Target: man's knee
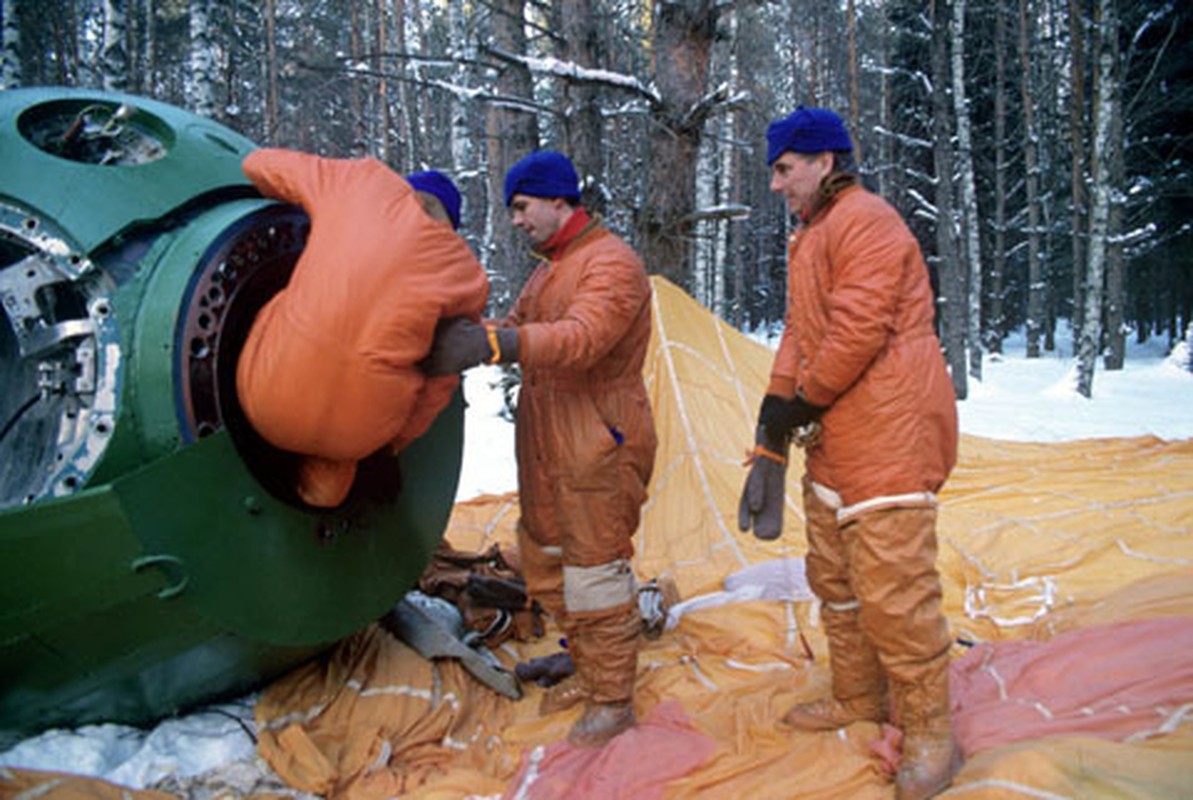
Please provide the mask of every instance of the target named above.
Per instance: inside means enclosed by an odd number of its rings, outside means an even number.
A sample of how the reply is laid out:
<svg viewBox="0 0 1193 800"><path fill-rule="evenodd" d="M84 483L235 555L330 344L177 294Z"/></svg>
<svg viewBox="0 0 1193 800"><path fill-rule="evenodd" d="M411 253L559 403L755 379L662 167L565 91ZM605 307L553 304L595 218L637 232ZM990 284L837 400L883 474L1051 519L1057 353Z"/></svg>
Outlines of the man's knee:
<svg viewBox="0 0 1193 800"><path fill-rule="evenodd" d="M927 660L946 650L950 642L947 624L941 608L942 596L941 582L936 568L935 509L911 507L886 509L862 515L845 525L842 532L850 546L850 558L854 571L852 584L860 603L862 625L867 635L884 654L900 654L900 658L910 661Z"/></svg>

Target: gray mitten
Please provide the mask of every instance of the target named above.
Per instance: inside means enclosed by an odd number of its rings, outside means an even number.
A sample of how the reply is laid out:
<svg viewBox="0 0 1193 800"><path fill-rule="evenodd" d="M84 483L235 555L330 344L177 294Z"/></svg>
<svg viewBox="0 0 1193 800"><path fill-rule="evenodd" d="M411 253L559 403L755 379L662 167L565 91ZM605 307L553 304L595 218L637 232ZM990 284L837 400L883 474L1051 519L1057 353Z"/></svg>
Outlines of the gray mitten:
<svg viewBox="0 0 1193 800"><path fill-rule="evenodd" d="M739 527L742 532L752 529L755 536L763 540L774 540L782 534L788 445L785 438L779 447L770 438L765 427L760 424L756 436L756 446L739 505Z"/></svg>

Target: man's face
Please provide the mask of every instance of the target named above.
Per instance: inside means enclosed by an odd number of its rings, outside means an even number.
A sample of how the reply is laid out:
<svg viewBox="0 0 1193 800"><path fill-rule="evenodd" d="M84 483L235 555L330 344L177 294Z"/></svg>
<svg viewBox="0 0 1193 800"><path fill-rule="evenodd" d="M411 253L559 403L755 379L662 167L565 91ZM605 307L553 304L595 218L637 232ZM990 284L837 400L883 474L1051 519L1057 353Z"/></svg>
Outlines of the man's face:
<svg viewBox="0 0 1193 800"><path fill-rule="evenodd" d="M803 213L810 209L822 179L831 172L833 161L832 154L827 152L814 155L798 154L787 150L772 164L771 191L782 195L786 200L790 211L794 213Z"/></svg>
<svg viewBox="0 0 1193 800"><path fill-rule="evenodd" d="M513 195L509 208L512 225L525 232L534 245L541 245L546 242L556 233L572 212L572 208L561 198L541 198L518 193Z"/></svg>

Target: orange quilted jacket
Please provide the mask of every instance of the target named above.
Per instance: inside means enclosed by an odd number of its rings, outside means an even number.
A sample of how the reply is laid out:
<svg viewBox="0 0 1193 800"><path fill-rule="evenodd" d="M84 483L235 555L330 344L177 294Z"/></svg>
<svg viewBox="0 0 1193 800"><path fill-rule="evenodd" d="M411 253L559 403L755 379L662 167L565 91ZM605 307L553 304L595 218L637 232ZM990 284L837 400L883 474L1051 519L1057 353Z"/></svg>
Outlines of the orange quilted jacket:
<svg viewBox="0 0 1193 800"><path fill-rule="evenodd" d="M857 185L843 190L827 207L792 236L788 246L788 313L772 374L769 392L789 397L800 389L811 404L830 407L822 419L823 441L807 453L807 469L812 479L840 493L846 506L874 498L939 489L956 462L957 420L953 389L933 326L934 302L927 271L917 242L898 214L887 202Z"/></svg>
<svg viewBox="0 0 1193 800"><path fill-rule="evenodd" d="M428 217L408 183L376 159L336 160L280 149L260 149L245 158L244 172L265 196L301 205L312 219L311 235L287 286L260 309L238 364L237 388L244 411L259 433L276 447L330 459L360 459L390 442L399 447L424 433L459 384L457 375L428 380L416 365L428 352L439 318L464 315L478 320L488 297L488 279L466 243L447 224Z"/></svg>

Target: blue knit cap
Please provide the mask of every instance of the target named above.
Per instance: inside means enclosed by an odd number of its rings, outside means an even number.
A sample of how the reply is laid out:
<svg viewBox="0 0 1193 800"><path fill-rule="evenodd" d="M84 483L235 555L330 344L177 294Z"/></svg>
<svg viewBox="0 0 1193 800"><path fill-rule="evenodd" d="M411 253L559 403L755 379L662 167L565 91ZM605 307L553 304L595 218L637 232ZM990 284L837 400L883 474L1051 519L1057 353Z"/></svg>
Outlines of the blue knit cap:
<svg viewBox="0 0 1193 800"><path fill-rule="evenodd" d="M436 197L442 204L450 219L454 229L458 229L460 224L461 195L452 181L444 174L435 170L429 170L410 173L406 177L407 182L417 191L426 192Z"/></svg>
<svg viewBox="0 0 1193 800"><path fill-rule="evenodd" d="M809 154L814 154L828 151L835 152L853 151L853 146L850 137L840 116L831 110L820 108L799 106L793 113L768 125L766 134L768 146L767 163L772 164L786 151Z"/></svg>
<svg viewBox="0 0 1193 800"><path fill-rule="evenodd" d="M565 155L554 151L545 150L534 152L524 157L512 166L505 177L504 194L506 205L510 206L514 194L523 194L534 197L549 198L558 197L576 201L580 199L579 179L572 163Z"/></svg>

